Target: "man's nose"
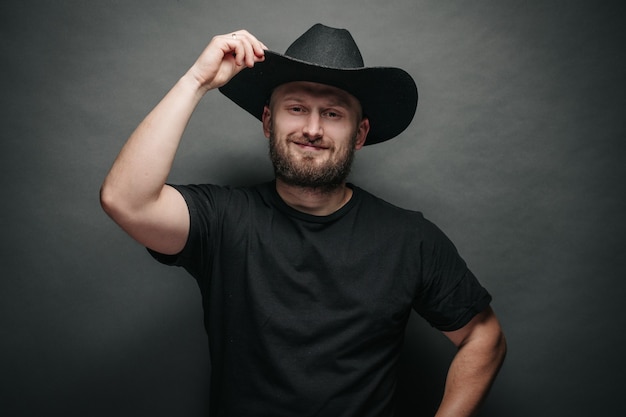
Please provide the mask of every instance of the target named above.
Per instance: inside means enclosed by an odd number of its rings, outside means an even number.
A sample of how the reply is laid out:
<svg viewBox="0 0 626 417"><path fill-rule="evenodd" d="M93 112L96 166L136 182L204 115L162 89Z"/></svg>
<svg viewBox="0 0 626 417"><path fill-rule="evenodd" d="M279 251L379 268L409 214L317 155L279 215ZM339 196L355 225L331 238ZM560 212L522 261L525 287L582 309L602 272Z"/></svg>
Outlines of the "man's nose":
<svg viewBox="0 0 626 417"><path fill-rule="evenodd" d="M307 118L306 122L303 128L303 136L310 140L317 140L323 136L323 130L321 118L317 113L311 113Z"/></svg>

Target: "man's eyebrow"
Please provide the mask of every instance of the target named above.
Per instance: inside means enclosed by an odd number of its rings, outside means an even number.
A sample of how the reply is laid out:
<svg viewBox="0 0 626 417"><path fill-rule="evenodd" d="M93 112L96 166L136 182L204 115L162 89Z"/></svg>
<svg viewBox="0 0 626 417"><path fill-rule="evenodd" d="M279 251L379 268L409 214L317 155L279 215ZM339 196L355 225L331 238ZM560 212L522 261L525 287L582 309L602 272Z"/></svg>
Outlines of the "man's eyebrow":
<svg viewBox="0 0 626 417"><path fill-rule="evenodd" d="M349 99L334 94L332 95L320 95L322 96L326 106L331 107L336 107L351 108L352 104ZM283 101L294 101L298 103L302 103L306 100L300 96L302 95L295 93L284 96Z"/></svg>
<svg viewBox="0 0 626 417"><path fill-rule="evenodd" d="M328 99L328 103L332 106L337 106L341 107L350 108L352 107L352 103L347 98L335 95L331 98Z"/></svg>
<svg viewBox="0 0 626 417"><path fill-rule="evenodd" d="M299 95L295 94L292 94L284 96L282 100L285 101L293 101L300 102L305 101Z"/></svg>

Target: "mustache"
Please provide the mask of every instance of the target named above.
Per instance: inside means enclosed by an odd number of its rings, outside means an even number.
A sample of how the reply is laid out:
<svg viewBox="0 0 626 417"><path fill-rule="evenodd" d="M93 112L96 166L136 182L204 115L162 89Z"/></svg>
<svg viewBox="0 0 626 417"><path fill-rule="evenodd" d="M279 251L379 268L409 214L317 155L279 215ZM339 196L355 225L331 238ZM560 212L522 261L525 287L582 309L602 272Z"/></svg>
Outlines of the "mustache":
<svg viewBox="0 0 626 417"><path fill-rule="evenodd" d="M329 148L330 146L324 142L323 138L319 137L313 138L309 138L305 136L297 134L291 134L286 137L286 140L296 144L313 146L321 148Z"/></svg>

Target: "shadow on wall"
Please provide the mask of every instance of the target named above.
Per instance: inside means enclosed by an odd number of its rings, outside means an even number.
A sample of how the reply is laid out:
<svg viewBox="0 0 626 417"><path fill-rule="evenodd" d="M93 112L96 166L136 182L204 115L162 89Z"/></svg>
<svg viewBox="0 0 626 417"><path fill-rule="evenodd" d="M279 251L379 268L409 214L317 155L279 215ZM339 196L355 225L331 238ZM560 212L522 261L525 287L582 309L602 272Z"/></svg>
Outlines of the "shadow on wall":
<svg viewBox="0 0 626 417"><path fill-rule="evenodd" d="M136 334L126 344L104 339L87 343L82 351L58 353L51 355L55 363L43 369L35 369L31 363L16 377L4 374L0 386L0 415L16 417L42 416L89 417L138 417L204 416L208 415L208 391L210 367L206 339L195 318L198 310L193 310L194 316L183 314L166 323L158 322L153 329L138 328ZM94 348L94 343L102 343L102 350ZM69 344L68 340L59 340L59 344ZM55 346L48 346L49 350L54 350Z"/></svg>

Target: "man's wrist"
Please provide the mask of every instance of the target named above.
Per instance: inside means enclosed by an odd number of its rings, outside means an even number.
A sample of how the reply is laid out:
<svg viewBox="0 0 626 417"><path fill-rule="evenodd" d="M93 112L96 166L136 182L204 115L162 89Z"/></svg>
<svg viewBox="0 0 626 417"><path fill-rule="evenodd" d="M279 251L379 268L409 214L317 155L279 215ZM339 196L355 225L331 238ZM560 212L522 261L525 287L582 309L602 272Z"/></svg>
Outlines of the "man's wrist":
<svg viewBox="0 0 626 417"><path fill-rule="evenodd" d="M211 88L203 84L189 71L179 79L178 83L186 90L194 94L199 99L203 97Z"/></svg>

